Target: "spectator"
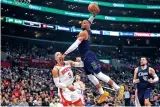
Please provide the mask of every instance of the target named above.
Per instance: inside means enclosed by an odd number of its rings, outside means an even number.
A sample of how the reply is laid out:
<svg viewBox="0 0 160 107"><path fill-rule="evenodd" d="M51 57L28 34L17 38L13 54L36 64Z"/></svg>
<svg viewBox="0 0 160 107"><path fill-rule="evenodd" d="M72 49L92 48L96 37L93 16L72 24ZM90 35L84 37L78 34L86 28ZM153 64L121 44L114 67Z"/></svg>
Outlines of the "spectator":
<svg viewBox="0 0 160 107"><path fill-rule="evenodd" d="M45 101L42 102L42 106L49 106L49 103L48 98L45 98Z"/></svg>
<svg viewBox="0 0 160 107"><path fill-rule="evenodd" d="M53 97L49 106L52 107L56 107L54 106L56 102L54 98Z"/></svg>
<svg viewBox="0 0 160 107"><path fill-rule="evenodd" d="M1 102L1 106L7 106L7 104L5 100L6 100L5 97L3 97Z"/></svg>
<svg viewBox="0 0 160 107"><path fill-rule="evenodd" d="M33 99L33 97L30 97L29 100L29 104L28 102L29 106L34 106Z"/></svg>
<svg viewBox="0 0 160 107"><path fill-rule="evenodd" d="M131 97L130 106L135 106L135 100L136 99L132 98Z"/></svg>
<svg viewBox="0 0 160 107"><path fill-rule="evenodd" d="M125 106L130 106L130 93L128 87L125 87L124 97L125 101Z"/></svg>
<svg viewBox="0 0 160 107"><path fill-rule="evenodd" d="M25 106L26 107L30 105L26 102L26 99L27 98L23 97L21 102L20 102L19 106Z"/></svg>
<svg viewBox="0 0 160 107"><path fill-rule="evenodd" d="M6 92L5 97L5 101L6 105L10 105L8 104L10 103L8 94Z"/></svg>
<svg viewBox="0 0 160 107"><path fill-rule="evenodd" d="M55 103L54 106L55 107L62 107L64 106L60 103L60 99L58 98L57 98Z"/></svg>
<svg viewBox="0 0 160 107"><path fill-rule="evenodd" d="M19 85L18 85L16 86L15 87L15 88L12 93L13 96L14 94L16 98L20 98L21 94L22 95Z"/></svg>
<svg viewBox="0 0 160 107"><path fill-rule="evenodd" d="M33 102L34 105L37 106L39 105L38 102L39 97L37 96L35 100Z"/></svg>
<svg viewBox="0 0 160 107"><path fill-rule="evenodd" d="M42 98L40 96L38 99L37 105L38 103L38 106L42 106Z"/></svg>
<svg viewBox="0 0 160 107"><path fill-rule="evenodd" d="M54 97L55 94L54 91L53 87L50 87L49 97L50 95L50 97Z"/></svg>
<svg viewBox="0 0 160 107"><path fill-rule="evenodd" d="M87 106L91 106L95 104L92 102L90 97L88 97L85 105Z"/></svg>
<svg viewBox="0 0 160 107"><path fill-rule="evenodd" d="M18 98L13 98L11 104L9 105L13 107L14 106L18 107L19 103L18 102Z"/></svg>

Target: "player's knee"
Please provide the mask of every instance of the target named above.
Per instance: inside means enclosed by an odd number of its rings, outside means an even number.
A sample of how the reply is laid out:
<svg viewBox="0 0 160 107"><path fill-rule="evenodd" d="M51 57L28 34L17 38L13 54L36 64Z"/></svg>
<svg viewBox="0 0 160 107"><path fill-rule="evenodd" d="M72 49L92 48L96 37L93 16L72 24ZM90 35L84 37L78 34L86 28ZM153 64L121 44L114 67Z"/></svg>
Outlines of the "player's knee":
<svg viewBox="0 0 160 107"><path fill-rule="evenodd" d="M110 79L108 82L108 84L112 86L114 82L112 82L114 81Z"/></svg>
<svg viewBox="0 0 160 107"><path fill-rule="evenodd" d="M91 75L87 75L89 80L95 85L99 84L99 81L98 80L94 75L90 74Z"/></svg>
<svg viewBox="0 0 160 107"><path fill-rule="evenodd" d="M102 79L100 80L104 81L108 83L111 79L110 77L106 75L101 72L97 73L99 74L95 74L97 78Z"/></svg>
<svg viewBox="0 0 160 107"><path fill-rule="evenodd" d="M149 101L145 101L145 106L151 106L151 103Z"/></svg>
<svg viewBox="0 0 160 107"><path fill-rule="evenodd" d="M98 88L98 89L102 87L102 85L100 83L95 86Z"/></svg>

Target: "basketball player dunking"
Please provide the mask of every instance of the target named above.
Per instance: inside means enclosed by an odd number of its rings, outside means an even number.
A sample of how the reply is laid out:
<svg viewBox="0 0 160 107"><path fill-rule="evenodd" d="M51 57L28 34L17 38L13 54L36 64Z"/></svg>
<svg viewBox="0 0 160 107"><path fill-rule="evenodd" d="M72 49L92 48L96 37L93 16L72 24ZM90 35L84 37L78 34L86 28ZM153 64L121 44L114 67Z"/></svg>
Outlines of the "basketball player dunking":
<svg viewBox="0 0 160 107"><path fill-rule="evenodd" d="M81 25L82 30L78 35L77 39L67 50L63 55L64 58L70 53L76 49L77 47L79 51L79 52L83 62L84 62L84 69L87 75L89 80L98 88L99 92L101 95L100 99L98 103L100 103L104 101L105 99L109 94L106 92L104 92L102 87L98 85L100 84L99 83L98 79L99 79L107 83L113 87L114 89L118 91L118 97L120 100L123 99L122 96L124 93L124 88L123 86L119 87L110 77L102 73L100 68L99 66L98 59L97 59L95 54L92 52L90 47L91 43L90 39L91 33L91 29L90 27L96 15L96 13L95 13L87 20L83 20L82 24Z"/></svg>
<svg viewBox="0 0 160 107"><path fill-rule="evenodd" d="M137 84L136 97L139 97L136 100L137 105L141 104L139 105L143 106L151 106L150 101L149 102L150 95L152 88L152 84L156 82L158 82L159 79L155 72L156 71L152 68L147 66L147 61L146 57L141 57L141 61L140 62L141 66L136 68L134 72L134 74L133 83ZM153 78L155 79L152 79Z"/></svg>
<svg viewBox="0 0 160 107"><path fill-rule="evenodd" d="M70 105L78 106L82 107L83 105L81 98L77 92L75 87L73 85L74 78L73 73L71 69L72 65L74 67L82 67L84 66L82 60L81 62L65 61L63 60L62 55L60 52L56 52L55 55L55 59L57 63L54 67L52 71L53 79L55 84L58 89L59 87L60 97L61 97L63 106L72 106Z"/></svg>

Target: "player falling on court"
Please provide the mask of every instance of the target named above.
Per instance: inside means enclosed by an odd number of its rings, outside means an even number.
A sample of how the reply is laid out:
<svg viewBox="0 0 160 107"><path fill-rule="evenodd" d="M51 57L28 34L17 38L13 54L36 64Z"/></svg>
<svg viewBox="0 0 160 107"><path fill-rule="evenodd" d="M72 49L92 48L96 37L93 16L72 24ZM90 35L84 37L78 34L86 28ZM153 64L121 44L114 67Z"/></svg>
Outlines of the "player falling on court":
<svg viewBox="0 0 160 107"><path fill-rule="evenodd" d="M73 106L78 106L82 107L83 105L81 98L77 92L75 87L72 85L74 80L73 71L72 73L71 67L83 67L84 65L82 61L78 62L68 61L64 61L62 57L62 54L60 52L56 52L55 55L55 59L57 63L54 67L52 71L53 79L56 86L59 90L61 99L62 99L62 102L63 106L70 106L75 105Z"/></svg>
<svg viewBox="0 0 160 107"><path fill-rule="evenodd" d="M79 52L83 62L84 62L84 69L88 78L98 89L100 94L101 94L100 99L98 102L99 103L103 102L109 94L107 93L109 92L104 92L102 86L99 85L99 79L105 82L110 85L118 92L118 96L119 100L120 100L124 99L122 97L124 93L124 88L123 86L119 87L110 77L106 75L101 72L101 68L99 66L98 59L97 59L95 54L92 51L90 47L91 47L91 39L90 41L91 35L91 28L90 28L96 15L99 11L95 11L92 12L93 15L87 20L83 20L81 24L82 31L78 34L77 40L71 45L63 55L64 58L70 53L76 49L77 47L79 51ZM97 8L99 10L99 6L94 3L94 4Z"/></svg>
<svg viewBox="0 0 160 107"><path fill-rule="evenodd" d="M133 83L137 84L137 88L136 93L137 91L136 95L138 95L135 97L139 97L136 100L137 105L141 104L139 105L143 106L151 106L151 104L149 100L152 89L152 84L159 81L159 79L157 75L156 74L154 69L148 66L147 65L147 58L145 57L141 57L140 63L140 67L137 67L134 72L134 74Z"/></svg>

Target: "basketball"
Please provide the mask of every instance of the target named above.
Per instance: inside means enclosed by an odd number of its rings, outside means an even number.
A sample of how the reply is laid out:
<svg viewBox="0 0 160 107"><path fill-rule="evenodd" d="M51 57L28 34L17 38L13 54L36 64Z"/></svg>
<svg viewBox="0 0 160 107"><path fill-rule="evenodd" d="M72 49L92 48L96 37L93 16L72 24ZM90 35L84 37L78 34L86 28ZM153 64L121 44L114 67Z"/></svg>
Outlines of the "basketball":
<svg viewBox="0 0 160 107"><path fill-rule="evenodd" d="M95 3L91 3L90 5L89 3L88 10L89 12L94 14L98 14L100 11L99 6Z"/></svg>

